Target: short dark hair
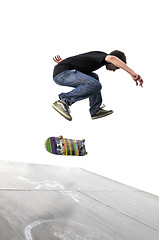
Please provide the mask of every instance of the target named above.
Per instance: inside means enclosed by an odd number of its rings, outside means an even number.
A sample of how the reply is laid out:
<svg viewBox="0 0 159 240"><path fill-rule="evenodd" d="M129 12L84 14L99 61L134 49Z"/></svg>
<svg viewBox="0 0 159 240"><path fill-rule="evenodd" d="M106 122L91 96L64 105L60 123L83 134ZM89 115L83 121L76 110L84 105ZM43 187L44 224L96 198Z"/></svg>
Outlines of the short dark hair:
<svg viewBox="0 0 159 240"><path fill-rule="evenodd" d="M128 63L126 61L126 57L124 53L118 50L115 50L111 52L110 51L109 55L112 55L117 57L125 63Z"/></svg>

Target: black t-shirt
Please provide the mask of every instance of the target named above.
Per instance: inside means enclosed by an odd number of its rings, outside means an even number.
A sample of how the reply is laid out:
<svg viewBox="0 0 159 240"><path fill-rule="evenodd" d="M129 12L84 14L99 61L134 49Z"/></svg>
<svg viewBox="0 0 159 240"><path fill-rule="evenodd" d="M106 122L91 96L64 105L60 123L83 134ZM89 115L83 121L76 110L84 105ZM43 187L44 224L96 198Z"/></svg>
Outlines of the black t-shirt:
<svg viewBox="0 0 159 240"><path fill-rule="evenodd" d="M106 61L105 62L105 58L108 54L104 52L96 51L91 51L93 52L89 52L82 54L81 54L64 59L63 61L57 64L54 68L53 77L54 77L60 73L65 71L66 70L72 70L74 69L86 74L96 70L105 65Z"/></svg>

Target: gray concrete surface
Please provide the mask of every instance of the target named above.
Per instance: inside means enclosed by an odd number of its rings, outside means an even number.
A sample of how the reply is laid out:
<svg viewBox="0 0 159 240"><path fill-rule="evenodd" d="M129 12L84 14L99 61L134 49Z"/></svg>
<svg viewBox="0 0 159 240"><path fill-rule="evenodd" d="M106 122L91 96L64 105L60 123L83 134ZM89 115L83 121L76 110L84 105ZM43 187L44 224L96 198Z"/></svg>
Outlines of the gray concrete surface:
<svg viewBox="0 0 159 240"><path fill-rule="evenodd" d="M159 240L159 197L150 194L119 183L92 173L82 169L43 165L0 161L0 240L94 240Z"/></svg>

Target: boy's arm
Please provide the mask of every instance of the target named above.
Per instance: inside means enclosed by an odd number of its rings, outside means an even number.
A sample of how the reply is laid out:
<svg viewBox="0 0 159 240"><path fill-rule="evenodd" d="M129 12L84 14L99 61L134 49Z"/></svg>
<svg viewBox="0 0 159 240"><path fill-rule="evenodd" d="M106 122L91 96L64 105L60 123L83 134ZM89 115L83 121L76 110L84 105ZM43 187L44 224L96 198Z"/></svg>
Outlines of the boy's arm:
<svg viewBox="0 0 159 240"><path fill-rule="evenodd" d="M142 87L143 81L141 77L130 68L122 61L118 58L114 56L110 55L107 55L105 59L108 63L112 63L114 65L119 68L121 68L130 74L135 82L136 82L136 85L138 85L138 81L140 82L140 86Z"/></svg>
<svg viewBox="0 0 159 240"><path fill-rule="evenodd" d="M57 63L61 62L62 61L64 60L59 56L61 55L58 55L54 57L53 60Z"/></svg>

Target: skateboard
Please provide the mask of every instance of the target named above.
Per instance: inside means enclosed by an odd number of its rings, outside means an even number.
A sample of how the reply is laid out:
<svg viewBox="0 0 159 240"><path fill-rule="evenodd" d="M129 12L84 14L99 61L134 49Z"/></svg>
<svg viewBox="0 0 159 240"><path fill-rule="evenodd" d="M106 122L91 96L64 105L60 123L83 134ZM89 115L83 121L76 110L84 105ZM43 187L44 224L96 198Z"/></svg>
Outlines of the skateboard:
<svg viewBox="0 0 159 240"><path fill-rule="evenodd" d="M64 138L60 135L59 137L50 137L46 139L45 144L44 144L47 151L53 154L62 155L83 156L87 154L85 147L85 143L84 145L85 140L84 139L80 140L77 140Z"/></svg>

